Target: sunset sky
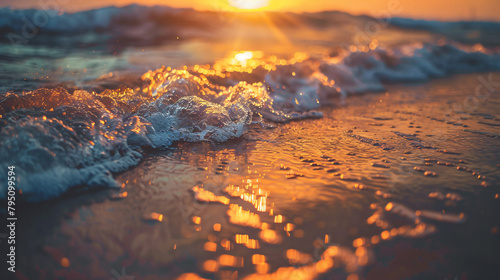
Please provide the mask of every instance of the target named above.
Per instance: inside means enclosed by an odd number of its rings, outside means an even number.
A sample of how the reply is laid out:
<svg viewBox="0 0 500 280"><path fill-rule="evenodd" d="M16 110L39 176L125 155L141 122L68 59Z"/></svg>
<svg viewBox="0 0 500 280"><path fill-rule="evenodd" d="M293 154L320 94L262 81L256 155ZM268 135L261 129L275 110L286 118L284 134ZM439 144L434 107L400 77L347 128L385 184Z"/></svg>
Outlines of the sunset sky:
<svg viewBox="0 0 500 280"><path fill-rule="evenodd" d="M491 20L500 21L500 0L353 0L349 1L339 0L223 0L145 0L141 1L133 0L90 0L82 1L60 0L0 0L0 6L10 6L16 8L40 8L42 3L58 3L66 11L75 11L112 5L120 6L139 2L144 5L167 5L175 7L187 7L199 10L226 10L231 9L230 2L235 6L246 7L253 7L269 4L258 10L290 11L297 12L313 12L325 10L338 10L356 14L401 16L417 18L447 20Z"/></svg>

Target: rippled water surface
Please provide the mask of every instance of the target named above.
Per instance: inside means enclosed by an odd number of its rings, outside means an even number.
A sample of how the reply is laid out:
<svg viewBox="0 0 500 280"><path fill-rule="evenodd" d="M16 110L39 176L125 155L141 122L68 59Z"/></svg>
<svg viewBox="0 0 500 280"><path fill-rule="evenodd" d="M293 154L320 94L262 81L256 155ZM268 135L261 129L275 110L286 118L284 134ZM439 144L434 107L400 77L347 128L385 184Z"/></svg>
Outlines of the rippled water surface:
<svg viewBox="0 0 500 280"><path fill-rule="evenodd" d="M497 92L482 95L478 103L471 102L482 79L499 80L499 74L467 74L434 81L425 85L390 86L385 93L354 96L345 100L345 105L322 107L323 118L284 123L253 123L241 137L222 143L208 141L195 143L177 142L169 149L149 151L139 166L118 176L119 189L84 192L73 191L52 203L25 204L21 209L18 239L19 277L48 279L294 279L494 279L499 258L499 171L500 99Z"/></svg>

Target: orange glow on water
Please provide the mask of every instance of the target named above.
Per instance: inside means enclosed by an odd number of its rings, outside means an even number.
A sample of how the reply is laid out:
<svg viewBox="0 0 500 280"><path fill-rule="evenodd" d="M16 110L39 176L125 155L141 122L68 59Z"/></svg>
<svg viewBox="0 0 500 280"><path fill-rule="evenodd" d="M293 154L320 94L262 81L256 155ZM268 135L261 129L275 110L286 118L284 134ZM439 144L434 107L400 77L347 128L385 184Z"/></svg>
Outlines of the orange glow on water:
<svg viewBox="0 0 500 280"><path fill-rule="evenodd" d="M390 235L389 231L386 230L381 233L381 238L385 240L388 239L389 239Z"/></svg>
<svg viewBox="0 0 500 280"><path fill-rule="evenodd" d="M363 238L358 238L354 240L353 243L353 247L357 248L358 247L363 246L365 243L365 239Z"/></svg>
<svg viewBox="0 0 500 280"><path fill-rule="evenodd" d="M243 244L247 243L249 239L248 235L241 234L237 234L235 237L235 240L237 244Z"/></svg>
<svg viewBox="0 0 500 280"><path fill-rule="evenodd" d="M259 241L255 239L249 239L245 244L246 247L250 249L258 249L260 248Z"/></svg>
<svg viewBox="0 0 500 280"><path fill-rule="evenodd" d="M162 222L163 220L163 216L164 218L163 214L158 213L154 212L151 213L146 215L145 215L144 219L147 220L153 221L157 221Z"/></svg>
<svg viewBox="0 0 500 280"><path fill-rule="evenodd" d="M251 73L257 68L261 67L268 71L276 70L276 67L280 65L292 65L296 63L302 62L309 57L306 53L300 52L295 52L293 56L289 59L280 59L276 56L264 56L264 53L260 51L242 51L240 52L235 52L231 53L225 58L216 61L211 68L210 65L194 67L193 70L204 75L211 75L221 77L225 77L232 72ZM153 72L143 77L145 78L150 78Z"/></svg>
<svg viewBox="0 0 500 280"><path fill-rule="evenodd" d="M218 271L219 267L219 263L216 261L212 260L208 260L203 263L203 268L205 271L214 273Z"/></svg>
<svg viewBox="0 0 500 280"><path fill-rule="evenodd" d="M266 258L265 255L255 254L253 254L252 257L252 263L255 264L259 264L264 263L266 262Z"/></svg>
<svg viewBox="0 0 500 280"><path fill-rule="evenodd" d="M192 219L193 223L197 224L198 226L201 222L201 218L197 216L194 216Z"/></svg>
<svg viewBox="0 0 500 280"><path fill-rule="evenodd" d="M315 266L317 274L318 273L324 273L333 267L334 260L333 262L333 260L328 258L328 259L321 260L317 262Z"/></svg>
<svg viewBox="0 0 500 280"><path fill-rule="evenodd" d="M238 257L230 255L225 254L220 256L219 255L218 262L220 266L233 267L243 267L244 263L244 259L242 257Z"/></svg>
<svg viewBox="0 0 500 280"><path fill-rule="evenodd" d="M111 195L111 199L117 200L120 199L126 198L128 196L128 192L125 191L125 192L120 193Z"/></svg>
<svg viewBox="0 0 500 280"><path fill-rule="evenodd" d="M276 231L269 229L265 229L260 232L260 238L264 241L271 244L276 244L281 242L282 238Z"/></svg>
<svg viewBox="0 0 500 280"><path fill-rule="evenodd" d="M67 258L63 257L60 262L61 266L65 267L66 268L70 266L70 262Z"/></svg>
<svg viewBox="0 0 500 280"><path fill-rule="evenodd" d="M209 280L205 278L203 278L194 273L185 273L178 277L176 280Z"/></svg>
<svg viewBox="0 0 500 280"><path fill-rule="evenodd" d="M348 274L347 280L358 280L359 278L357 274L350 274L349 276Z"/></svg>
<svg viewBox="0 0 500 280"><path fill-rule="evenodd" d="M217 223L213 225L213 227L214 231L219 232L221 229L221 224Z"/></svg>
<svg viewBox="0 0 500 280"><path fill-rule="evenodd" d="M281 215L276 215L274 218L274 222L277 223L282 223L283 221L283 216Z"/></svg>
<svg viewBox="0 0 500 280"><path fill-rule="evenodd" d="M221 246L227 251L231 250L231 242L229 240L225 239L221 240Z"/></svg>
<svg viewBox="0 0 500 280"><path fill-rule="evenodd" d="M199 201L206 202L217 202L223 204L229 204L229 199L223 196L218 196L211 192L197 186L196 186L192 188L192 190L195 194L195 198Z"/></svg>
<svg viewBox="0 0 500 280"><path fill-rule="evenodd" d="M260 220L260 216L256 214L246 210L243 210L242 207L234 204L230 204L230 208L227 212L230 218L230 222L234 224L236 224L248 226L256 228L260 228L261 224Z"/></svg>
<svg viewBox="0 0 500 280"><path fill-rule="evenodd" d="M256 265L256 269L257 273L261 274L265 274L268 273L269 269L269 264L265 263L260 263Z"/></svg>
<svg viewBox="0 0 500 280"><path fill-rule="evenodd" d="M286 252L286 257L289 261L290 264L297 264L301 265L306 264L312 261L312 256L304 253L299 252L298 250L292 249L288 249Z"/></svg>
<svg viewBox="0 0 500 280"><path fill-rule="evenodd" d="M225 192L229 194L230 196L234 197L238 197L245 201L249 202L253 204L257 211L262 212L266 212L267 208L267 199L268 193L257 187L259 186L257 185L252 186L250 182L250 184L244 187L240 187L231 185L225 188Z"/></svg>
<svg viewBox="0 0 500 280"><path fill-rule="evenodd" d="M241 63L247 63L245 62L253 57L253 53L250 51L244 51L246 52L241 52L236 54L235 57L235 59Z"/></svg>
<svg viewBox="0 0 500 280"><path fill-rule="evenodd" d="M215 252L217 249L217 243L213 242L206 242L204 245L204 250L206 251Z"/></svg>

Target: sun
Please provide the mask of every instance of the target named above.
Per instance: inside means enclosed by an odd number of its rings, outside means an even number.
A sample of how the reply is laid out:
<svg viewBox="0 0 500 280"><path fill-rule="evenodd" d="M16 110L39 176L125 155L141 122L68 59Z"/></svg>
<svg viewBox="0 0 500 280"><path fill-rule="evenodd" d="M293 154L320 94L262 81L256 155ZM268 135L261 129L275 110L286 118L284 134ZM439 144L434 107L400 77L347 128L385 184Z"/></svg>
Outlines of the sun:
<svg viewBox="0 0 500 280"><path fill-rule="evenodd" d="M229 4L234 7L240 9L250 10L253 9L257 9L265 7L269 5L269 0L229 0Z"/></svg>

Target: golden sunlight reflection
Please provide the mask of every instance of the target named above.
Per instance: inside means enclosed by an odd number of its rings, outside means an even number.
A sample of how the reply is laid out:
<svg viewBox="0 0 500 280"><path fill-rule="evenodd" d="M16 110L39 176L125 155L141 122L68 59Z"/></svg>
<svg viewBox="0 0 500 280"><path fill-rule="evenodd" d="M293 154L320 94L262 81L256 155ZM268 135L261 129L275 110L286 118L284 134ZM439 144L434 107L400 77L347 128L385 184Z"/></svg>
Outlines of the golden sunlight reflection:
<svg viewBox="0 0 500 280"><path fill-rule="evenodd" d="M218 196L211 192L197 186L196 186L192 188L192 190L195 194L195 199L202 202L218 202L222 204L229 204L229 199L223 196Z"/></svg>
<svg viewBox="0 0 500 280"><path fill-rule="evenodd" d="M248 235L244 234L238 234L235 236L235 240L237 244L243 244L247 243L249 239Z"/></svg>
<svg viewBox="0 0 500 280"><path fill-rule="evenodd" d="M345 265L347 270L350 274L348 279L357 279L357 275L353 273L357 270L360 263L368 263L372 254L372 252L366 248L358 250L354 254L351 249L335 246L329 246L321 256L320 260L316 262L312 262L312 258L310 255L304 254L294 249L287 250L286 255L287 258L291 264L304 264L306 265L295 267L281 267L271 274L267 274L267 272L259 272L258 269L256 274L252 274L244 278L245 280L262 279L311 279L309 280L316 279L319 275L324 273L331 269L337 261ZM255 263L263 264L265 260L260 260L260 257L252 258Z"/></svg>
<svg viewBox="0 0 500 280"><path fill-rule="evenodd" d="M217 249L217 243L213 242L206 242L204 245L204 250L206 251L215 252Z"/></svg>
<svg viewBox="0 0 500 280"><path fill-rule="evenodd" d="M217 232L221 231L221 224L219 223L215 223L213 226L213 230Z"/></svg>
<svg viewBox="0 0 500 280"><path fill-rule="evenodd" d="M306 264L312 262L313 259L311 255L299 252L298 250L292 249L288 249L286 252L286 256L290 263L291 264L299 264L301 265Z"/></svg>
<svg viewBox="0 0 500 280"><path fill-rule="evenodd" d="M281 215L276 215L274 218L274 222L277 223L282 223L283 221L283 216Z"/></svg>
<svg viewBox="0 0 500 280"><path fill-rule="evenodd" d="M185 273L178 277L177 280L209 280L205 278L203 278L194 273Z"/></svg>
<svg viewBox="0 0 500 280"><path fill-rule="evenodd" d="M260 216L247 210L243 210L243 208L242 207L235 204L230 204L227 213L230 219L230 222L234 224L242 225L256 228L260 228L261 226Z"/></svg>
<svg viewBox="0 0 500 280"><path fill-rule="evenodd" d="M226 251L230 251L232 247L232 245L230 241L226 239L222 239L224 240L221 240L221 245Z"/></svg>
<svg viewBox="0 0 500 280"><path fill-rule="evenodd" d="M60 262L61 266L66 268L70 266L70 262L67 258L63 257Z"/></svg>
<svg viewBox="0 0 500 280"><path fill-rule="evenodd" d="M163 214L155 213L157 212L153 212L148 214L147 213L144 217L144 220L151 221L155 221L162 222L164 217Z"/></svg>
<svg viewBox="0 0 500 280"><path fill-rule="evenodd" d="M266 259L265 255L255 254L253 254L252 257L252 263L255 264L265 263L266 261Z"/></svg>
<svg viewBox="0 0 500 280"><path fill-rule="evenodd" d="M252 187L251 183L244 186L245 187L240 187L232 185L227 186L224 191L233 197L238 197L247 202L253 204L257 211L262 212L266 212L267 208L267 201L268 193L259 188L256 184Z"/></svg>
<svg viewBox="0 0 500 280"><path fill-rule="evenodd" d="M246 247L250 249L258 249L260 248L259 241L255 239L249 239L245 244Z"/></svg>
<svg viewBox="0 0 500 280"><path fill-rule="evenodd" d="M229 54L226 58L218 60L214 63L212 67L209 65L195 65L193 70L200 74L216 76L224 78L230 73L233 72L251 73L260 66L267 71L271 71L276 70L276 66L283 65L291 65L305 61L309 56L305 53L301 52L297 52L289 59L279 59L275 54L265 58L263 52L259 51L242 51ZM150 73L148 77L152 77Z"/></svg>
<svg viewBox="0 0 500 280"><path fill-rule="evenodd" d="M245 63L246 65L246 61L252 58L253 57L253 53L250 51L246 51L238 53L235 55L235 59L241 63Z"/></svg>
<svg viewBox="0 0 500 280"><path fill-rule="evenodd" d="M214 273L218 271L219 267L219 263L217 261L213 260L208 260L203 263L203 269L208 272Z"/></svg>
<svg viewBox="0 0 500 280"><path fill-rule="evenodd" d="M265 229L260 232L260 238L264 241L271 244L277 244L281 242L282 238L275 230L269 229Z"/></svg>
<svg viewBox="0 0 500 280"><path fill-rule="evenodd" d="M219 255L218 261L219 265L225 267L243 267L244 261L243 257L239 257L225 254L220 256Z"/></svg>
<svg viewBox="0 0 500 280"><path fill-rule="evenodd" d="M111 199L116 200L122 199L127 197L128 196L128 192L125 191L125 192L120 193L111 195Z"/></svg>
<svg viewBox="0 0 500 280"><path fill-rule="evenodd" d="M378 232L365 236L353 236L350 246L327 246L337 241L335 235L324 232L313 243L313 247L326 249L318 260L296 248L287 247L282 253L282 258L288 262L290 267L276 267L269 263L270 256L254 250L263 249L280 244L288 244L290 239L299 238L306 243L310 228L305 227L306 217L291 217L284 215L280 199L285 191L280 184L275 187L265 176L268 169L279 170L281 179L294 178L291 184L297 181L310 178L308 171L294 166L289 161L285 164L276 163L271 166L265 165L264 172L256 177L257 172L251 168L236 171L244 171L242 176L236 176L229 178L220 189L223 194L217 195L199 186L192 188L196 201L206 202L218 202L226 206L225 210L231 224L222 228L223 221L211 221L213 231L208 235L208 241L202 243L204 252L218 253L218 257L201 261L200 265L205 272L219 273L224 269L231 269L240 274L239 268L252 266L253 274L243 276L242 279L289 279L293 277L300 279L316 279L321 275L336 267L342 267L348 275L346 279L359 279L357 273L362 267L372 264L374 259L373 249L375 245L400 237L419 238L433 233L437 230L435 226L422 220L434 220L442 222L459 223L465 220L464 213L453 214L422 210L414 210L400 203L388 201L384 203L373 203L366 205L373 213L365 218L366 223L378 228ZM255 52L238 52L229 57L225 62L219 61L221 68L223 64L241 67L237 70L252 69L256 65L287 65L289 61L273 57L266 59L256 58ZM366 184L348 182L345 187L357 192L371 193L375 199L391 199L392 195ZM300 158L300 164L312 169L330 164L337 167L344 161L322 156L321 162L313 157ZM204 160L215 164L221 162L227 172L234 170L230 156L220 155L219 160L209 159ZM459 196L452 193L435 193L428 195L433 199L461 200ZM287 203L296 204L303 199L295 193L286 195ZM245 266L240 253L244 250L253 257ZM328 224L324 221L318 221L314 224L320 230L327 230ZM393 215L401 217L403 223L395 226L390 222ZM199 216L192 216L193 223L202 224ZM204 164L203 171L211 172L211 166ZM384 161L375 163L378 166L388 167ZM352 179L354 175L342 172ZM217 72L217 70L205 68L205 70ZM289 71L298 74L294 68ZM307 192L309 197L315 193Z"/></svg>

